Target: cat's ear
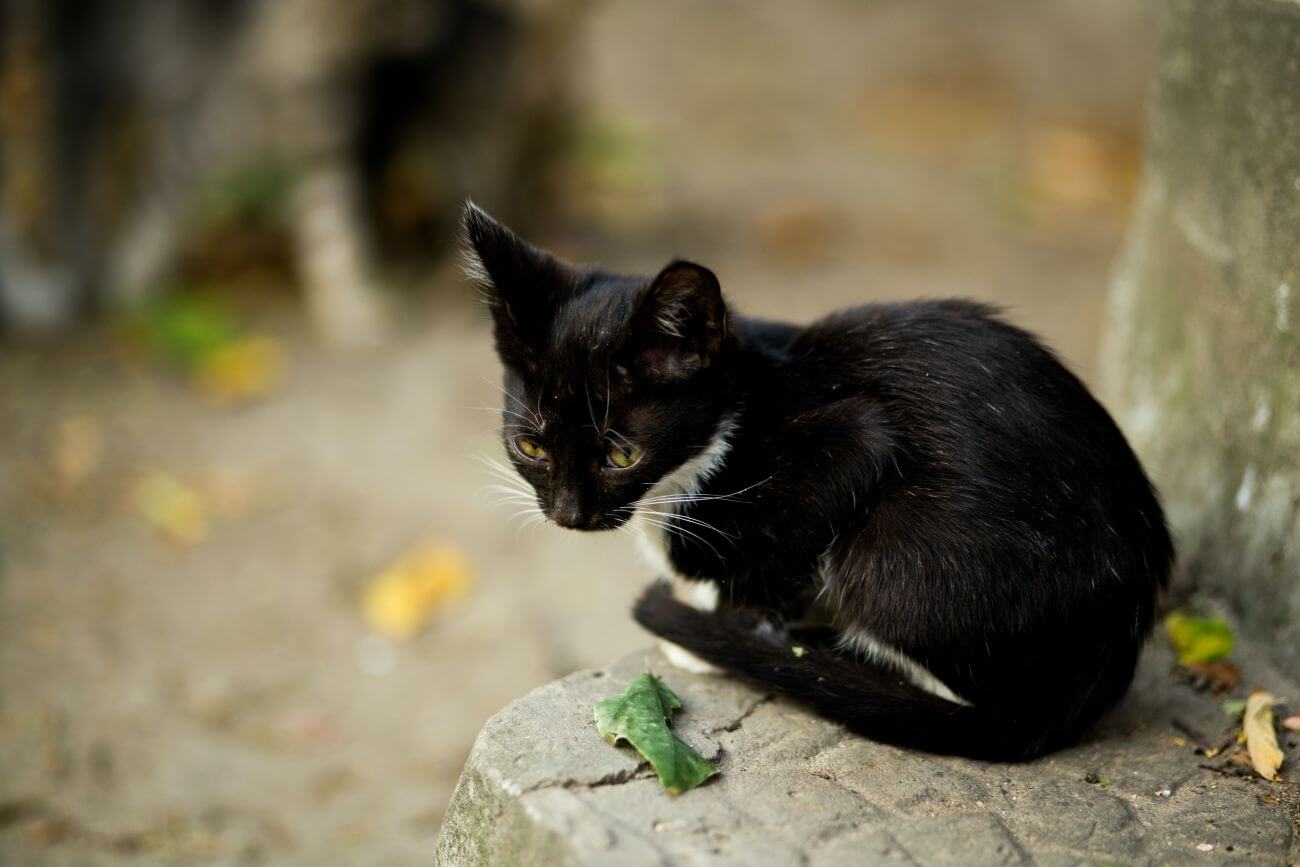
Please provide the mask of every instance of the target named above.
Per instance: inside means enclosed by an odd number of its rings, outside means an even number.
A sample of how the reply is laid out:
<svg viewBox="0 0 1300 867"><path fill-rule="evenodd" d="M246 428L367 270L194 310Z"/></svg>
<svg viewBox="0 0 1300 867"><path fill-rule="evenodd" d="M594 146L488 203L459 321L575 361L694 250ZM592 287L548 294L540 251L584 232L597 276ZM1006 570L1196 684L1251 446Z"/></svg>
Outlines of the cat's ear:
<svg viewBox="0 0 1300 867"><path fill-rule="evenodd" d="M639 375L650 381L667 383L684 381L707 367L716 359L727 335L727 312L717 277L708 269L690 262L675 261L663 269L640 293L632 337L633 363Z"/></svg>
<svg viewBox="0 0 1300 867"><path fill-rule="evenodd" d="M509 229L471 202L467 202L463 216L463 260L465 272L481 289L494 318L498 350L506 363L530 369L535 364L557 308L571 295L579 279L578 270L546 252L527 244Z"/></svg>

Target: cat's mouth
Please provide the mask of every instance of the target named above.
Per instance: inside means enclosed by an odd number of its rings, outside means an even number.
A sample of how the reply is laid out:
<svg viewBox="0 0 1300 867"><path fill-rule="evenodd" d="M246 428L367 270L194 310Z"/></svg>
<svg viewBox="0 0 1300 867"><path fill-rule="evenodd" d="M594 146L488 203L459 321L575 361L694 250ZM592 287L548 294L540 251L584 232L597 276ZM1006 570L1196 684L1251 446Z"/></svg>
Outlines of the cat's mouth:
<svg viewBox="0 0 1300 867"><path fill-rule="evenodd" d="M614 530L626 523L629 516L621 514L598 514L587 516L568 514L556 512L547 512L546 517L553 523L561 528L575 530L583 532L596 532Z"/></svg>

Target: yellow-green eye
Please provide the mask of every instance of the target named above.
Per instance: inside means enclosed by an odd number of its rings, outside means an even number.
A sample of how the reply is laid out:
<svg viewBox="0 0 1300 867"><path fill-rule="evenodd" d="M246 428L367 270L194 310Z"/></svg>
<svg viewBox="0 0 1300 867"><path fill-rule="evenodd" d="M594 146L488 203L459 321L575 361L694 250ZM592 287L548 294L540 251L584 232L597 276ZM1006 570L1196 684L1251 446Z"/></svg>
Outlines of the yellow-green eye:
<svg viewBox="0 0 1300 867"><path fill-rule="evenodd" d="M545 460L547 457L547 452L536 440L526 436L516 436L513 441L515 448L521 455L530 460L535 461Z"/></svg>
<svg viewBox="0 0 1300 867"><path fill-rule="evenodd" d="M611 444L606 454L606 459L609 466L619 469L626 469L636 464L641 458L641 450L633 445L623 445Z"/></svg>

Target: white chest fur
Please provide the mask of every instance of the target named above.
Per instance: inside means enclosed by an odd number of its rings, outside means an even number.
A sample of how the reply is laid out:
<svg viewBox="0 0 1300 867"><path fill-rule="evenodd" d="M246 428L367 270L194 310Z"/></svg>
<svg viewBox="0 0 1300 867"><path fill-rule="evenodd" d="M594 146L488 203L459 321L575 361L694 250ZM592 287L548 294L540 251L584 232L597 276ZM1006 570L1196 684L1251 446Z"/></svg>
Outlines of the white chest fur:
<svg viewBox="0 0 1300 867"><path fill-rule="evenodd" d="M736 427L735 419L729 416L722 419L706 447L699 453L657 482L641 499L631 523L643 554L660 577L678 578L669 551L668 527L672 527L678 519L674 517L676 510L698 495L703 484L720 470L730 446L730 438Z"/></svg>
<svg viewBox="0 0 1300 867"><path fill-rule="evenodd" d="M701 610L712 611L717 607L718 585L711 581L687 581L677 571L672 562L669 543L670 529L678 519L674 517L675 511L698 494L702 485L720 469L729 447L729 439L735 428L734 418L725 417L705 449L659 481L642 499L644 504L639 506L631 522L642 553L657 576L672 580L675 596ZM716 672L717 669L675 644L661 641L661 648L669 662L681 668L700 673Z"/></svg>

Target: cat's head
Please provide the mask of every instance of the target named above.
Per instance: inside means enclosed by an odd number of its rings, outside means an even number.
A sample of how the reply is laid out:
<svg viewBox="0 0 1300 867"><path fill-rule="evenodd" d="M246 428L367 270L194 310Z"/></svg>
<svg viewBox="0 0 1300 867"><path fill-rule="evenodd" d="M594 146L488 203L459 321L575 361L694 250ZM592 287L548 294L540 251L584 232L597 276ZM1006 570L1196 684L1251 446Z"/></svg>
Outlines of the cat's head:
<svg viewBox="0 0 1300 867"><path fill-rule="evenodd" d="M595 268L574 266L527 244L471 203L464 214L466 268L482 288L493 318L496 348L504 366L503 440L509 460L534 490L542 512L559 526L586 530L613 529L629 519L637 503L661 479L710 446L727 409L727 368L732 346L726 306L714 273L692 262L674 261L651 279L614 275Z"/></svg>

